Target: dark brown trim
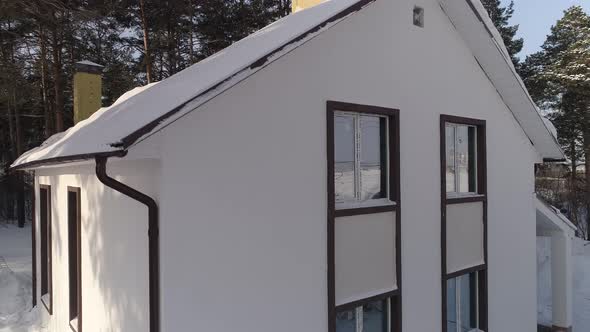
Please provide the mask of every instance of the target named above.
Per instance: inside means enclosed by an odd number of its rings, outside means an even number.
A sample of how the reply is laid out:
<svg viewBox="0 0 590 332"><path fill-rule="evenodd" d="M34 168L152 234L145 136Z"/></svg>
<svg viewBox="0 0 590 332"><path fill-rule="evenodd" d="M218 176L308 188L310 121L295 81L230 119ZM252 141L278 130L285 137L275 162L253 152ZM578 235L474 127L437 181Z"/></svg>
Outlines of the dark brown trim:
<svg viewBox="0 0 590 332"><path fill-rule="evenodd" d="M485 127L486 125L486 121L484 120L470 118L458 116L442 114L440 116L441 121L458 124L470 125L477 126L477 127L481 126Z"/></svg>
<svg viewBox="0 0 590 332"><path fill-rule="evenodd" d="M392 298L392 302L394 301L393 297L398 295L400 291L396 290L395 290L380 294L363 299L343 304L335 306L336 311L343 311L348 310L379 300L383 300L388 298Z"/></svg>
<svg viewBox="0 0 590 332"><path fill-rule="evenodd" d="M391 305L392 321L391 332L401 332L402 326L402 289L401 230L401 198L400 175L400 131L399 110L376 106L363 105L333 101L327 101L326 105L327 163L327 258L328 266L327 270L328 288L328 332L335 332L336 312L341 306L336 307L335 300L335 221L336 217L385 212L396 211L396 233L395 246L397 290L390 294L391 298ZM360 113L383 115L388 117L389 147L389 189L388 198L397 204L389 205L354 209L336 210L335 205L334 180L334 111L342 111Z"/></svg>
<svg viewBox="0 0 590 332"><path fill-rule="evenodd" d="M447 205L456 204L468 203L475 202L484 202L486 199L486 197L478 194L478 195L469 196L461 197L451 197L446 199L446 203Z"/></svg>
<svg viewBox="0 0 590 332"><path fill-rule="evenodd" d="M441 203L440 201L441 215L441 237L440 241L441 249L441 308L442 312L441 319L442 319L441 324L442 332L447 332L447 295L446 272L447 256L446 251L446 207L447 203L446 196L447 198L446 185L446 127L444 118L441 114L439 126L440 155L439 159L440 165L440 175L441 191L440 195Z"/></svg>
<svg viewBox="0 0 590 332"><path fill-rule="evenodd" d="M68 163L93 159L96 157L123 157L127 154L127 150L116 150L118 151L89 153L85 154L80 154L37 160L21 164L10 168L11 171L21 170L29 168L34 168L39 166L43 166L54 165L64 163Z"/></svg>
<svg viewBox="0 0 590 332"><path fill-rule="evenodd" d="M74 318L71 311L71 303L70 306L70 315L69 313L70 328L77 332L82 332L82 277L81 244L82 240L81 238L82 234L81 211L81 189L78 187L67 186L68 218L69 220L70 207L69 194L73 192L76 196L76 235L75 233L76 241L76 258L77 263L76 270L76 283L77 292L76 307L77 314ZM77 326L75 327L71 325L71 321L77 318ZM71 231L70 224L67 231ZM68 240L71 238L68 234Z"/></svg>
<svg viewBox="0 0 590 332"><path fill-rule="evenodd" d="M370 207L366 207L346 209L339 209L335 210L335 217L339 217L352 216L358 215L371 214L387 212L396 211L396 205L385 205Z"/></svg>
<svg viewBox="0 0 590 332"><path fill-rule="evenodd" d="M136 190L120 182L109 176L106 172L107 157L96 157L96 175L100 182L106 186L147 206L148 210L148 251L149 312L149 320L150 332L158 332L160 329L160 272L159 267L160 263L159 238L159 218L158 206L155 200L147 195Z"/></svg>
<svg viewBox="0 0 590 332"><path fill-rule="evenodd" d="M41 233L41 280L41 301L48 312L51 316L53 313L53 304L52 255L52 194L50 185L45 185L39 184L39 218ZM46 211L44 213L42 206L41 193L42 189L46 191L46 204L45 202ZM49 295L49 304L42 297L47 294ZM46 214L46 219L44 224L41 217L43 213ZM44 270L42 266L47 263Z"/></svg>
<svg viewBox="0 0 590 332"><path fill-rule="evenodd" d="M34 181L33 184L32 207L32 219L31 228L32 262L32 307L35 307L37 304L37 263L36 256L37 258L36 233L36 224L38 220L36 213L37 209L36 208L37 201L36 197L37 195L37 191L35 185L37 181L36 177L34 172L32 172Z"/></svg>
<svg viewBox="0 0 590 332"><path fill-rule="evenodd" d="M479 291L479 328L484 331L488 331L487 320L488 315L487 258L487 219L488 215L487 210L488 201L487 190L487 161L486 120L475 119L457 116L441 114L439 123L440 139L440 158L441 208L441 290L442 332L447 332L447 327L446 323L447 315L447 288L446 284L448 279L457 276L475 271L481 271L478 273ZM483 230L484 264L457 272L447 274L446 269L447 260L446 239L446 215L447 205L475 202L481 201L483 205ZM447 197L446 186L446 123L451 123L477 126L477 192L478 196L466 197Z"/></svg>
<svg viewBox="0 0 590 332"><path fill-rule="evenodd" d="M478 271L482 271L486 269L486 264L483 264L479 265L464 269L447 274L445 277L446 280L451 279L467 274Z"/></svg>
<svg viewBox="0 0 590 332"><path fill-rule="evenodd" d="M565 162L568 160L564 158L543 158L543 162L547 163L558 162Z"/></svg>
<svg viewBox="0 0 590 332"><path fill-rule="evenodd" d="M104 69L104 66L97 64L90 64L81 62L78 62L74 63L75 72L82 72L92 74L96 74L101 75Z"/></svg>

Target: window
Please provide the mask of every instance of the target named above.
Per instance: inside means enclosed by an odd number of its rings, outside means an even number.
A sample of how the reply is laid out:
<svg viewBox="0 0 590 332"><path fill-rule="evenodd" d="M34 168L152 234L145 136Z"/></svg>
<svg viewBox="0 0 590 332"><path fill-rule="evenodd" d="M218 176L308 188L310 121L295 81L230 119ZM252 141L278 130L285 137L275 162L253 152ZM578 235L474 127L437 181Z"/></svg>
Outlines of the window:
<svg viewBox="0 0 590 332"><path fill-rule="evenodd" d="M366 303L353 308L337 311L336 316L336 332L386 332L391 331L392 322L391 321L391 299L387 298L388 299L377 300Z"/></svg>
<svg viewBox="0 0 590 332"><path fill-rule="evenodd" d="M480 327L478 289L478 272L473 272L453 278L447 280L447 332L464 332L479 331Z"/></svg>
<svg viewBox="0 0 590 332"><path fill-rule="evenodd" d="M80 206L80 188L68 187L67 197L68 209L68 258L69 280L69 313L70 327L76 331L81 332L82 321L81 320L81 251Z"/></svg>
<svg viewBox="0 0 590 332"><path fill-rule="evenodd" d="M401 290L398 282L401 278L401 265L397 264L401 259L399 204L400 189L399 184L399 110L389 108L332 101L327 101L327 187L328 302L329 332L401 332Z"/></svg>
<svg viewBox="0 0 590 332"><path fill-rule="evenodd" d="M420 7L416 6L415 6L413 10L413 24L416 26L420 27L424 27L424 9Z"/></svg>
<svg viewBox="0 0 590 332"><path fill-rule="evenodd" d="M41 254L41 300L44 305L50 314L52 314L52 258L51 223L51 193L50 186L40 185L39 197L40 215L40 228L41 244L40 248Z"/></svg>
<svg viewBox="0 0 590 332"><path fill-rule="evenodd" d="M473 125L469 125L450 123L446 123L445 128L446 162L446 191L450 194L473 194L477 193L477 184L476 151L477 143L476 141L477 127Z"/></svg>
<svg viewBox="0 0 590 332"><path fill-rule="evenodd" d="M338 208L352 207L356 205L390 204L388 197L388 165L388 127L389 117L382 115L345 112L336 111L334 115L334 173L335 199Z"/></svg>

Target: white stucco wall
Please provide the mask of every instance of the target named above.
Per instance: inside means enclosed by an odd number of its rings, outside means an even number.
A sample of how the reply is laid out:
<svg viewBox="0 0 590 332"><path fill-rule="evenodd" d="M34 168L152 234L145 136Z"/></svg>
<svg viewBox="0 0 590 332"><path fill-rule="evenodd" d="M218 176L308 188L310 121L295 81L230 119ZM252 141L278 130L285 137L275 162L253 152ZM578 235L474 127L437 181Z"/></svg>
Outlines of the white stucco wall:
<svg viewBox="0 0 590 332"><path fill-rule="evenodd" d="M38 193L39 184L51 185L52 202L53 298L53 315L49 316L42 303L38 300L38 305L42 313L43 325L51 332L71 331L69 325L69 312L67 206L67 186L81 187L82 257L82 316L84 332L99 332L148 331L148 274L147 208L137 202L102 185L95 176L93 164L37 170L35 188ZM107 172L113 175L116 179L157 198L155 177L158 173L158 164L154 161L135 161L133 162L113 162L107 166ZM37 227L37 257L40 257L40 233ZM36 203L37 222L39 222L39 199ZM40 277L37 277L37 289L40 293ZM40 259L37 259L37 270L40 274Z"/></svg>
<svg viewBox="0 0 590 332"><path fill-rule="evenodd" d="M214 331L277 331L327 331L326 235L326 99L401 109L401 151L403 326L405 332L439 331L441 327L439 114L443 113L487 120L489 222L489 331L534 331L536 327L535 269L535 218L532 204L533 164L537 157L526 137L435 0L407 1L379 1L296 49L162 131L162 176L161 180L162 320L163 331L183 330L188 326ZM425 8L425 29L412 26L412 10L415 4Z"/></svg>

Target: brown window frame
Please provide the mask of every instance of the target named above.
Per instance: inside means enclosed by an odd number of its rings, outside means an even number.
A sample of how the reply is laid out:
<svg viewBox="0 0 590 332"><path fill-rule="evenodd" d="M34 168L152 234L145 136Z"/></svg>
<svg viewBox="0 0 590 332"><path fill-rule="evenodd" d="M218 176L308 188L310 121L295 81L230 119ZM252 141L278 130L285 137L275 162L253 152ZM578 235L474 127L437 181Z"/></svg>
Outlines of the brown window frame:
<svg viewBox="0 0 590 332"><path fill-rule="evenodd" d="M40 239L41 289L41 301L48 312L51 316L53 313L53 298L52 265L52 204L51 185L40 185L39 186L39 217ZM43 298L46 294L50 297L48 302ZM43 192L45 192L45 197L43 197Z"/></svg>
<svg viewBox="0 0 590 332"><path fill-rule="evenodd" d="M466 274L477 272L478 284L478 288L479 330L488 331L488 277L487 264L488 260L487 251L487 220L488 216L487 209L488 204L487 185L487 165L486 124L485 120L450 115L440 114L440 170L441 192L441 275L442 325L442 332L452 332L447 330L447 280ZM484 264L448 274L446 270L446 213L447 205L469 203L471 202L482 202L483 206L483 231L484 253ZM449 197L446 188L446 123L476 126L476 174L477 178L476 195L472 196L458 197Z"/></svg>
<svg viewBox="0 0 590 332"><path fill-rule="evenodd" d="M399 110L395 109L376 106L364 105L333 101L327 101L328 143L328 176L331 177L328 187L330 192L328 198L334 209L335 216L338 217L395 211L399 200L399 179ZM334 154L334 114L339 111L369 115L378 115L388 117L388 156L387 160L388 174L388 192L386 198L390 200L393 204L388 204L365 207L350 208L344 209L336 209L335 204L334 165L335 161Z"/></svg>
<svg viewBox="0 0 590 332"><path fill-rule="evenodd" d="M81 259L81 191L79 187L75 187L67 186L67 192L68 234L68 262L69 316L68 314L70 328L74 331L78 332L82 332L82 306ZM72 216L70 196L72 193L76 200L75 220L72 220ZM71 321L77 318L77 326L72 326ZM72 263L75 259L76 264L75 271Z"/></svg>
<svg viewBox="0 0 590 332"><path fill-rule="evenodd" d="M327 272L328 282L328 332L336 332L336 315L338 311L366 304L376 300L390 298L390 315L392 323L389 332L402 332L402 287L401 268L402 264L401 257L401 200L400 177L400 129L399 110L385 107L357 104L328 100L326 104L327 124L327 187L327 250L328 268ZM335 218L340 217L379 213L396 211L396 232L395 245L397 290L337 306L335 299ZM388 163L389 173L388 184L389 188L387 198L395 204L386 205L345 209L336 209L334 171L335 173L334 136L334 116L337 111L375 115L380 115L388 117Z"/></svg>

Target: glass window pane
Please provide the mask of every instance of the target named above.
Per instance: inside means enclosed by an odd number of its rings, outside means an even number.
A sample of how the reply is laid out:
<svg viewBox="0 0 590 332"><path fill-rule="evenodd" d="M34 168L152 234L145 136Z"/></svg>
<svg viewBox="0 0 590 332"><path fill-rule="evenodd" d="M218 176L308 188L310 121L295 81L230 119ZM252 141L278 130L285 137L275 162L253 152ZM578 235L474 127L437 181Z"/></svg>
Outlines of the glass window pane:
<svg viewBox="0 0 590 332"><path fill-rule="evenodd" d="M335 198L338 202L355 200L355 183L354 179L355 161L354 154L355 156L355 139L354 118L352 115L340 114L336 114L334 120L334 143L335 165L334 171L335 181Z"/></svg>
<svg viewBox="0 0 590 332"><path fill-rule="evenodd" d="M476 163L476 127L472 126L468 126L468 138L469 142L468 151L468 157L469 179L469 184L468 192L477 192L476 185L476 176L477 172Z"/></svg>
<svg viewBox="0 0 590 332"><path fill-rule="evenodd" d="M468 126L456 126L456 159L457 171L459 179L459 187L457 191L462 193L469 192L469 153Z"/></svg>
<svg viewBox="0 0 590 332"><path fill-rule="evenodd" d="M361 186L361 200L385 198L387 195L387 180L386 161L387 153L386 128L387 122L386 118L374 116L360 116L361 147L360 154Z"/></svg>
<svg viewBox="0 0 590 332"><path fill-rule="evenodd" d="M451 125L446 125L445 130L446 139L445 137L446 150L446 192L456 192L455 177L455 127Z"/></svg>
<svg viewBox="0 0 590 332"><path fill-rule="evenodd" d="M356 310L354 309L338 312L336 314L336 332L356 332Z"/></svg>
<svg viewBox="0 0 590 332"><path fill-rule="evenodd" d="M387 312L388 310L387 300L381 300L369 303L363 306L363 332L386 332L388 329L388 316Z"/></svg>
<svg viewBox="0 0 590 332"><path fill-rule="evenodd" d="M457 313L456 309L457 305L456 290L456 279L448 279L447 282L447 332L457 332Z"/></svg>
<svg viewBox="0 0 590 332"><path fill-rule="evenodd" d="M474 273L461 276L457 278L458 283L458 287L460 287L460 292L459 292L461 296L460 301L460 332L468 332L477 327L476 326L475 286L472 282L472 275L476 275Z"/></svg>

